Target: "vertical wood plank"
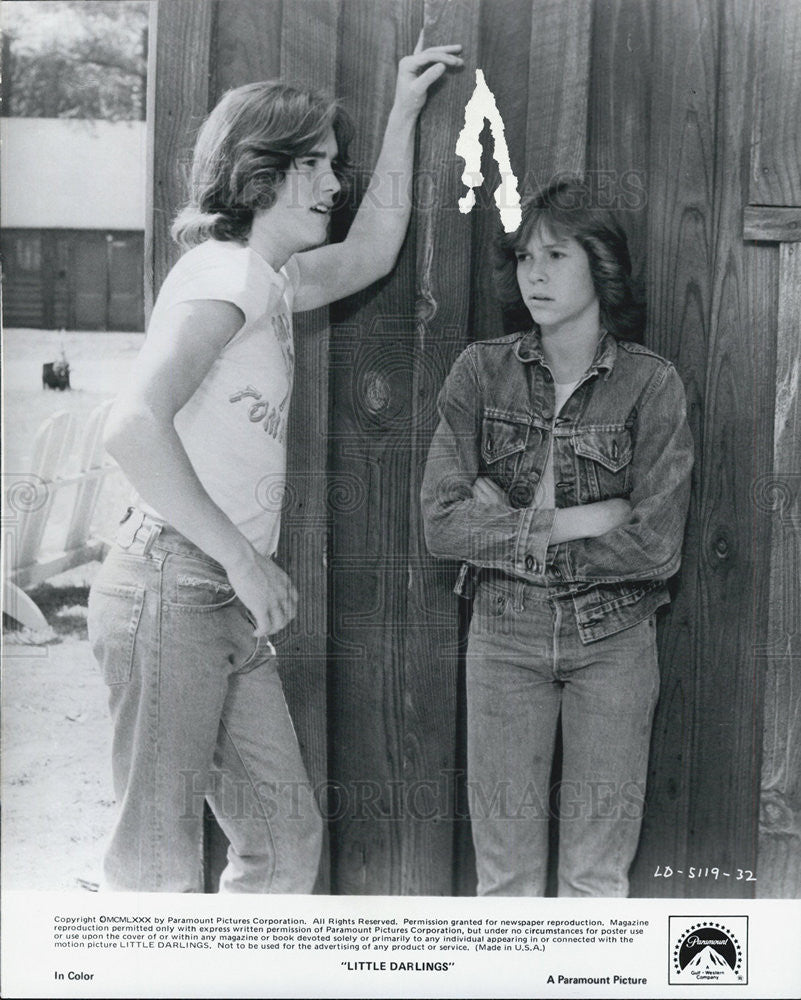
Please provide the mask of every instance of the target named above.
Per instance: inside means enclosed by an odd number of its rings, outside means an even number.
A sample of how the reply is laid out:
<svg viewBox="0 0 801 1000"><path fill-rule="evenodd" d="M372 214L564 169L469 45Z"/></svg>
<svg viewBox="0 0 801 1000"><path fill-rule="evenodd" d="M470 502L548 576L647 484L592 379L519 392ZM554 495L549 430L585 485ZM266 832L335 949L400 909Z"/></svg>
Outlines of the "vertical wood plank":
<svg viewBox="0 0 801 1000"><path fill-rule="evenodd" d="M676 363L687 393L689 420L696 446L693 490L680 574L672 583L673 605L662 624L659 647L661 692L654 723L645 816L639 853L631 877L632 895L684 895L686 887L675 879L656 886L652 876L657 864L687 859L694 760L693 733L704 724L698 677L705 639L699 628L699 564L703 513L698 488L706 472L706 453L701 446L711 303L710 277L713 265L713 186L718 29L715 9L705 2L667 2L651 5L652 30L647 259L648 320L645 344Z"/></svg>
<svg viewBox="0 0 801 1000"><path fill-rule="evenodd" d="M512 168L522 192L527 168L525 143L529 114L527 86L532 8L531 0L509 0L502 4L487 2L481 3L477 64L484 72L487 83L494 96L505 127L505 136ZM496 298L492 275L492 244L502 231L498 210L492 197L500 181L491 135L486 124L482 139L483 152L481 168L486 181L476 193L476 206L473 211L473 256L470 291L471 297L470 340L480 340L498 336L505 332L503 315Z"/></svg>
<svg viewBox="0 0 801 1000"><path fill-rule="evenodd" d="M654 251L650 340L660 352L676 360L687 387L697 451L693 498L685 548L685 562L660 644L663 685L655 726L646 822L632 886L635 894L653 895L652 873L660 858L674 857L677 864L722 865L727 869L756 868L756 818L759 746L760 692L754 653L760 634L757 597L765 581L764 532L751 504L752 486L770 436L771 393L760 371L762 358L771 351L769 332L759 343L753 330L772 330L770 258L767 248L744 247L738 234L748 187L749 88L753 9L750 2L723 4L718 11L700 11L692 37L696 47L692 65L679 61L666 119L652 113L652 122L682 123L679 146L654 144L655 160L680 162L676 193L664 200L662 178L652 173L651 245ZM754 886L723 880L692 886L697 896L750 895ZM677 240L658 209L663 205L693 241ZM685 894L687 885L663 883L665 894ZM663 32L666 6L658 6L657 22ZM691 52L689 38L672 51ZM664 311L672 299L679 312ZM656 36L657 51L662 51L663 37ZM667 237L660 248L660 228ZM717 103L713 83L717 74Z"/></svg>
<svg viewBox="0 0 801 1000"><path fill-rule="evenodd" d="M226 90L248 82L278 78L281 73L282 0L217 0L215 14L215 57L212 69L213 92L217 101Z"/></svg>
<svg viewBox="0 0 801 1000"><path fill-rule="evenodd" d="M402 781L404 628L406 612L405 554L407 549L406 499L401 487L409 478L409 425L414 316L414 219L397 264L388 278L333 307L334 328L331 358L331 436L330 469L332 484L352 500L332 510L329 744L330 778L337 790L332 827L333 887L338 893L395 894L401 891L402 814L405 804ZM422 9L401 0L377 6L367 0L349 0L342 8L339 93L356 124L354 188L346 214L353 215L363 195L379 151L387 116L393 101L398 58L413 49L420 27Z"/></svg>
<svg viewBox="0 0 801 1000"><path fill-rule="evenodd" d="M145 290L146 318L148 322L156 295L164 278L180 254L169 233L173 217L187 196L185 181L195 134L209 107L209 84L212 30L212 5L210 0L172 0L152 5L147 95L147 206L145 237Z"/></svg>
<svg viewBox="0 0 801 1000"><path fill-rule="evenodd" d="M801 120L801 4L792 0L763 0L757 7L758 33L756 42L758 54L757 103L753 127L753 152L749 202L756 205L801 206L801 130L798 125Z"/></svg>
<svg viewBox="0 0 801 1000"><path fill-rule="evenodd" d="M526 189L534 193L563 173L583 174L586 164L586 158L591 7L590 0L534 0L532 7L531 40L529 59L528 101L529 115L526 142Z"/></svg>
<svg viewBox="0 0 801 1000"><path fill-rule="evenodd" d="M614 208L626 230L635 278L641 285L645 279L647 228L646 208L649 183L649 110L651 95L651 5L638 0L597 0L593 7L592 48L592 77L589 89L588 152L587 175L599 204Z"/></svg>
<svg viewBox="0 0 801 1000"><path fill-rule="evenodd" d="M714 174L713 256L703 445L703 479L700 484L701 548L698 623L702 639L696 688L699 724L696 728L688 846L692 857L715 854L726 869L756 869L761 703L760 680L754 653L763 629L755 614L755 596L767 583L767 563L762 557L770 540L753 507L753 484L758 473L758 454L769 454L773 413L772 392L756 396L754 374L767 353L755 336L749 307L762 304L763 330L775 331L775 307L768 302L769 282L758 288L747 281L766 249L744 244L740 235L742 210L748 196L750 54L753 46L754 0L733 0L720 6L720 50ZM698 896L749 896L755 887L725 880L723 885L701 884Z"/></svg>
<svg viewBox="0 0 801 1000"><path fill-rule="evenodd" d="M801 612L798 583L801 573L801 398L798 375L801 364L801 248L796 244L783 244L781 250L776 378L777 391L772 472L758 481L757 506L771 515L768 629L765 645L759 651L758 664L764 664L765 677L763 743L759 836L757 897L766 898L798 898L801 894L801 682Z"/></svg>
<svg viewBox="0 0 801 1000"><path fill-rule="evenodd" d="M294 316L295 376L287 450L287 490L282 510L282 533L277 557L297 585L300 611L279 644L279 668L285 692L312 785L321 790L328 778L327 721L327 668L328 592L327 575L328 493L326 477L328 412L329 321L327 308ZM339 0L306 0L283 5L280 66L282 79L334 95L336 80ZM330 880L330 858L325 845L316 890L328 891Z"/></svg>
<svg viewBox="0 0 801 1000"><path fill-rule="evenodd" d="M412 382L410 474L406 499L409 520L407 641L404 666L404 719L403 772L405 783L436 781L437 793L431 819L407 811L404 843L402 892L409 893L450 894L452 890L453 838L450 780L454 767L459 622L457 602L452 593L456 567L432 560L425 547L419 501L423 470L436 421L435 398L457 353L468 341L472 223L458 211L457 202L463 191L461 174L465 164L453 154L464 120L464 108L474 89L479 27L479 5L471 0L426 0L424 7L425 45L461 42L465 66L459 73L450 73L432 89L420 123L419 164L426 192L417 214L415 351Z"/></svg>

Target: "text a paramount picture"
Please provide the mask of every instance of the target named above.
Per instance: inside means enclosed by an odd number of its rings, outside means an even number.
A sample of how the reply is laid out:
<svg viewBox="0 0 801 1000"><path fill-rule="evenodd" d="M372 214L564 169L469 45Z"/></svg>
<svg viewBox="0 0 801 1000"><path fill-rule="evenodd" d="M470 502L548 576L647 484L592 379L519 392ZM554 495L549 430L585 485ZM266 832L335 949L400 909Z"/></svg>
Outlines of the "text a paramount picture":
<svg viewBox="0 0 801 1000"><path fill-rule="evenodd" d="M20 0L3 8L2 226L3 294L3 995L11 997L801 997L801 807L798 566L801 562L800 225L801 5L794 0L560 0Z"/></svg>

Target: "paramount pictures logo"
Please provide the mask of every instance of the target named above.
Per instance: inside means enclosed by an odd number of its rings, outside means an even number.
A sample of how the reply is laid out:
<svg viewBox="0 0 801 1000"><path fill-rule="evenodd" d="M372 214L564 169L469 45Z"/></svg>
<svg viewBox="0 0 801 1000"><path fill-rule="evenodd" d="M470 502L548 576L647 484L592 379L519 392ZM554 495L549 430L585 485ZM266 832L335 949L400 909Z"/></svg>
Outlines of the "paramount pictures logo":
<svg viewBox="0 0 801 1000"><path fill-rule="evenodd" d="M670 967L669 972L669 983L677 985L746 985L748 981L748 957L747 953L748 931L748 916L699 917L695 916L669 916Z"/></svg>

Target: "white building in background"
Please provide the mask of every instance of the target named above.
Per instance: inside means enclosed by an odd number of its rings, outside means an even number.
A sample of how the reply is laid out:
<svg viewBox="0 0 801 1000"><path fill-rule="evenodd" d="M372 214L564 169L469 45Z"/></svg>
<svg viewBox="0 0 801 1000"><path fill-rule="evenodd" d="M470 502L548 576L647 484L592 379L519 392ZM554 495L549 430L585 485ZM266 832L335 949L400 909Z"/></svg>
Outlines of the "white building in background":
<svg viewBox="0 0 801 1000"><path fill-rule="evenodd" d="M3 318L6 326L111 330L142 330L144 325L143 270L145 207L145 122L30 118L1 118L0 123L0 216L3 263Z"/></svg>

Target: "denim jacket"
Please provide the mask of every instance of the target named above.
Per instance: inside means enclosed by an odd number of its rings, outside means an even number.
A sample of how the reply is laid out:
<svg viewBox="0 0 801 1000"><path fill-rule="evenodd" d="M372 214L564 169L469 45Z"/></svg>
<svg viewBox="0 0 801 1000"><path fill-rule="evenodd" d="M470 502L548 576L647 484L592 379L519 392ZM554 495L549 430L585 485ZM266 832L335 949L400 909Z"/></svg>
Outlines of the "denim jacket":
<svg viewBox="0 0 801 1000"><path fill-rule="evenodd" d="M664 582L678 570L689 497L693 450L682 383L672 364L643 347L604 335L591 365L554 421L554 379L544 358L537 329L472 344L457 358L438 399L440 421L431 445L424 476L421 499L427 545L433 556L464 561L456 592L464 594L469 566L495 571L549 588L551 595L572 600L580 637L585 644L638 623L670 599ZM549 545L555 511L531 506L552 443L555 504L558 509L618 497L627 499L633 508L628 522L604 535ZM507 495L508 505L473 499L472 486L478 476L486 476Z"/></svg>

